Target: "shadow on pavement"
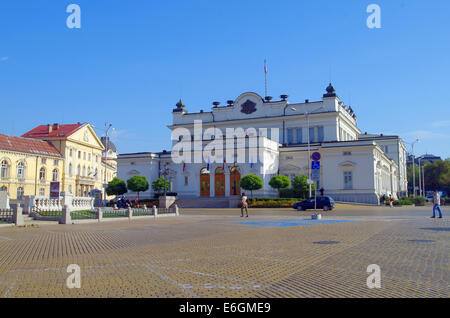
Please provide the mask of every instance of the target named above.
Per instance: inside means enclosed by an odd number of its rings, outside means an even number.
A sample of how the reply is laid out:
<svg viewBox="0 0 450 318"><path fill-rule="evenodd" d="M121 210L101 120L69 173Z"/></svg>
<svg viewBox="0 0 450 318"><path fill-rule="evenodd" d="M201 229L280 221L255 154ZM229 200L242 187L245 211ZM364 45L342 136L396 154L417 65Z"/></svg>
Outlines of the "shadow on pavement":
<svg viewBox="0 0 450 318"><path fill-rule="evenodd" d="M438 231L448 231L446 232L450 231L450 228L446 227L447 228L442 228L436 227L434 228L419 228L422 230Z"/></svg>

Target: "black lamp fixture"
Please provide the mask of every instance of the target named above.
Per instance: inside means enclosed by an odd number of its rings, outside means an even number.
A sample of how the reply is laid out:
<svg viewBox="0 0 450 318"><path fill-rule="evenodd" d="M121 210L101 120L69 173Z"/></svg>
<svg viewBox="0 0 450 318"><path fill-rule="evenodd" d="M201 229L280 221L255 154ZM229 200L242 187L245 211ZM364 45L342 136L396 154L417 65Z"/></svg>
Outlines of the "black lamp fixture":
<svg viewBox="0 0 450 318"><path fill-rule="evenodd" d="M227 100L227 102L228 106L232 106L234 103L234 101L232 100Z"/></svg>
<svg viewBox="0 0 450 318"><path fill-rule="evenodd" d="M215 106L213 107L218 107L220 104L220 102L216 101L215 100L212 104Z"/></svg>
<svg viewBox="0 0 450 318"><path fill-rule="evenodd" d="M269 102L274 98L271 96L266 96L265 99L268 103Z"/></svg>
<svg viewBox="0 0 450 318"><path fill-rule="evenodd" d="M281 101L286 101L286 100L288 97L288 95L284 94L282 95L280 95L280 98L283 100Z"/></svg>

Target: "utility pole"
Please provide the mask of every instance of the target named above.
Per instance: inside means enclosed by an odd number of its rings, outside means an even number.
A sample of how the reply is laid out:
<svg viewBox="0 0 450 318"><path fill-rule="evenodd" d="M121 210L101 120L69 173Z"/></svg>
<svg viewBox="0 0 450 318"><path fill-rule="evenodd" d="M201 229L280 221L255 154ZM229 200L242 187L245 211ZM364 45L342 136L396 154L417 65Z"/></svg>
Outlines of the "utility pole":
<svg viewBox="0 0 450 318"><path fill-rule="evenodd" d="M309 131L310 129L309 114L310 113L306 112L307 124L307 132L308 150L308 174L309 192L309 198L311 198L312 194L311 174L311 163L310 144L310 135Z"/></svg>

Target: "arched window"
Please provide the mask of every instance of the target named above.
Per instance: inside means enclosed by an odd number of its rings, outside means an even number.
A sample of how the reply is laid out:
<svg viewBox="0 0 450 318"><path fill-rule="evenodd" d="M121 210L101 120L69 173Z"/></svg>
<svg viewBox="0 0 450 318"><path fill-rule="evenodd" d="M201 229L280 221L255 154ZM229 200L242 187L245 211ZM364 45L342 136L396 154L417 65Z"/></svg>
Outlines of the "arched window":
<svg viewBox="0 0 450 318"><path fill-rule="evenodd" d="M25 167L23 163L24 162L19 162L17 166L17 178L20 179L24 179L25 177Z"/></svg>
<svg viewBox="0 0 450 318"><path fill-rule="evenodd" d="M24 193L24 189L22 187L18 187L20 188L17 188L17 200L22 200L23 198Z"/></svg>
<svg viewBox="0 0 450 318"><path fill-rule="evenodd" d="M9 167L8 162L5 160L4 159L1 163L0 170L0 176L3 180L4 179L8 178L9 170L8 171Z"/></svg>
<svg viewBox="0 0 450 318"><path fill-rule="evenodd" d="M58 181L58 170L56 169L55 168L52 172L52 181L54 182Z"/></svg>
<svg viewBox="0 0 450 318"><path fill-rule="evenodd" d="M68 173L69 171L69 176L72 176L72 165L73 164L69 163L69 169Z"/></svg>
<svg viewBox="0 0 450 318"><path fill-rule="evenodd" d="M6 186L2 186L0 189L0 191L7 191L7 187Z"/></svg>
<svg viewBox="0 0 450 318"><path fill-rule="evenodd" d="M43 167L40 169L39 178L41 181L45 181L46 175L45 176L46 172L44 167Z"/></svg>

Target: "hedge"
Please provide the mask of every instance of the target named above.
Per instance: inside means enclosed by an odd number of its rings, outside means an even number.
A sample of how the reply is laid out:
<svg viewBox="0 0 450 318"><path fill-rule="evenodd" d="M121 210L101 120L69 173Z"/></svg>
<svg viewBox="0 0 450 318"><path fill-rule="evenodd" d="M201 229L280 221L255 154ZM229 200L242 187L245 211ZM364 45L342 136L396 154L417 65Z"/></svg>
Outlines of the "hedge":
<svg viewBox="0 0 450 318"><path fill-rule="evenodd" d="M302 199L292 198L253 198L248 200L249 204L249 208L288 208L292 207L293 204L297 202L302 201Z"/></svg>

